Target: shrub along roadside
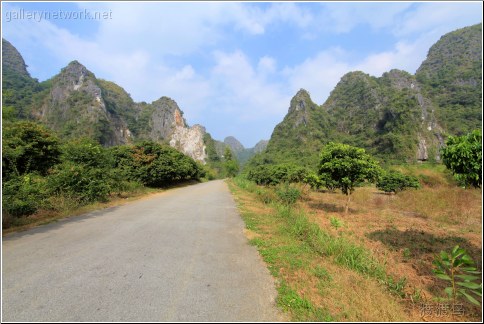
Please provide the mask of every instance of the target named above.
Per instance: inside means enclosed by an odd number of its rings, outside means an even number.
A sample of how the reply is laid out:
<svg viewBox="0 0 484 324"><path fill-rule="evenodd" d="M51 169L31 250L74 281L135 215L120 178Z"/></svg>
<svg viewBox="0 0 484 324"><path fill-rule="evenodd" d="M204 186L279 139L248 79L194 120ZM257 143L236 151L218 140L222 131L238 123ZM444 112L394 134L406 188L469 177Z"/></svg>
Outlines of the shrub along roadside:
<svg viewBox="0 0 484 324"><path fill-rule="evenodd" d="M205 175L202 167L191 158L171 147L148 141L132 146L120 146L109 149L114 159L113 167L118 170L127 179L140 182L149 187L161 187L182 181L199 179Z"/></svg>
<svg viewBox="0 0 484 324"><path fill-rule="evenodd" d="M139 193L144 186L157 188L169 186L189 180L198 180L205 175L204 167L173 148L153 142L144 142L131 146L120 146L107 149L90 139L78 139L61 143L48 128L32 123L9 123L4 138L2 151L3 195L3 220L2 225L4 229L17 224L29 223L28 216L41 211L53 214L74 210L79 207L98 202L106 202L112 197L129 195L128 192Z"/></svg>

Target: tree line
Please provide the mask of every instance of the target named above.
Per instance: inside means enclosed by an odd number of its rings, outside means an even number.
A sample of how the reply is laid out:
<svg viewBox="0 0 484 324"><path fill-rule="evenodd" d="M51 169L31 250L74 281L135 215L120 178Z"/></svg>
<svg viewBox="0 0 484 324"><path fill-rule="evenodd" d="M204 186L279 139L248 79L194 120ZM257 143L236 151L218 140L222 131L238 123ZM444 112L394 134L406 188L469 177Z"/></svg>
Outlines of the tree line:
<svg viewBox="0 0 484 324"><path fill-rule="evenodd" d="M294 183L301 182L309 184L313 189L325 188L332 191L338 189L348 197L344 211L348 212L350 198L356 187L361 186L365 183L374 183L378 189L388 193L395 193L410 188L421 188L420 182L416 177L394 170L382 168L377 161L363 149L346 144L330 142L322 148L319 158L319 168L315 171L289 163L272 165L264 164L253 167L246 172L247 178L260 185L277 185L281 183ZM482 181L482 136L478 129L466 135L458 137L449 137L445 146L441 150L443 162L454 175L460 186L480 188Z"/></svg>

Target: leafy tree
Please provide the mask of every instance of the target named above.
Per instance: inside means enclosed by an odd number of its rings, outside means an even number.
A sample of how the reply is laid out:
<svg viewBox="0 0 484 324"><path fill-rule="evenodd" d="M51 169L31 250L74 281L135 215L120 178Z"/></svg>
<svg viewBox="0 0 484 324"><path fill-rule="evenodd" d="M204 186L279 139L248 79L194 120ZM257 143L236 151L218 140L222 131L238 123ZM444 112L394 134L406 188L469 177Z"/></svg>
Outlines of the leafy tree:
<svg viewBox="0 0 484 324"><path fill-rule="evenodd" d="M320 178L317 174L313 172L309 172L303 180L303 182L310 185L311 189L316 190L321 188L325 186L324 185Z"/></svg>
<svg viewBox="0 0 484 324"><path fill-rule="evenodd" d="M235 177L239 171L239 164L235 157L234 157L232 152L230 148L226 146L224 153L224 168L228 177Z"/></svg>
<svg viewBox="0 0 484 324"><path fill-rule="evenodd" d="M330 142L321 150L320 158L319 175L324 178L330 180L333 185L341 190L343 194L347 195L347 202L345 208L345 213L348 213L350 197L355 188L366 181L375 182L381 172L381 169L376 161L362 149L345 144Z"/></svg>
<svg viewBox="0 0 484 324"><path fill-rule="evenodd" d="M49 168L58 163L60 159L61 152L58 138L49 130L42 126L32 122L19 122L5 124L3 128L2 163L2 173L4 177L17 176L32 172L38 172L42 174L46 174Z"/></svg>
<svg viewBox="0 0 484 324"><path fill-rule="evenodd" d="M477 188L481 188L482 178L482 136L480 130L476 130L466 135L458 137L449 136L445 146L442 150L442 159L447 168L452 171L457 180L462 182L466 187L471 186Z"/></svg>
<svg viewBox="0 0 484 324"><path fill-rule="evenodd" d="M396 193L404 190L408 188L415 188L417 189L421 187L419 182L417 178L413 176L405 175L397 171L387 171L382 174L376 182L376 186L378 189L388 193Z"/></svg>

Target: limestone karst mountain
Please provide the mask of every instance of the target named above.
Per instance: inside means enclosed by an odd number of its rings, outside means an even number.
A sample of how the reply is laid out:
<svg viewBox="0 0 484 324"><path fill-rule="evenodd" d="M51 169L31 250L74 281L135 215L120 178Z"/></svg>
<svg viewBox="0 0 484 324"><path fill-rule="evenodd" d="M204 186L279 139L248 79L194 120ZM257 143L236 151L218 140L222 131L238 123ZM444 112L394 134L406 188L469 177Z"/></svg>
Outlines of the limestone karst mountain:
<svg viewBox="0 0 484 324"><path fill-rule="evenodd" d="M392 70L379 77L374 77L360 71L350 72L343 76L326 101L321 105L314 103L307 91L302 89L292 98L288 112L283 121L275 127L265 152L249 163L253 165L268 163L293 162L298 164L316 166L320 147L330 141L342 142L365 148L371 153L385 160L401 161L431 160L440 161L439 150L448 135L460 135L482 126L482 37L482 23L446 34L431 48L426 59L414 75L401 70Z"/></svg>
<svg viewBox="0 0 484 324"><path fill-rule="evenodd" d="M19 52L7 41L3 39L2 62L4 67L2 71L4 96L3 105L3 116L7 118L30 119L43 123L64 138L88 137L96 140L105 146L111 146L129 143L139 140L150 140L167 143L200 162L205 162L207 156L204 142L205 128L200 125L189 126L183 117L183 113L175 101L167 97L163 97L151 103L135 103L124 89L112 82L99 79L83 65L77 61L72 61L55 76L41 83L30 77L23 59Z"/></svg>

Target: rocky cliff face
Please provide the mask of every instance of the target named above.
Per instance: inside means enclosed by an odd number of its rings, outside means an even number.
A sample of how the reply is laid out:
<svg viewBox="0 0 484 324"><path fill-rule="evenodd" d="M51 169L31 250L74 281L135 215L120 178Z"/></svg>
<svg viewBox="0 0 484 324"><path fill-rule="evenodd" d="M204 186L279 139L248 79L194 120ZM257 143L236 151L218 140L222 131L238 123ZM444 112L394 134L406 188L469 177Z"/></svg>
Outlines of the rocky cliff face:
<svg viewBox="0 0 484 324"><path fill-rule="evenodd" d="M474 129L481 128L482 122L482 24L478 24L460 29L442 36L440 40L430 48L426 59L416 72L416 78L421 86L422 94L431 101L435 115L441 126L450 134L463 135Z"/></svg>
<svg viewBox="0 0 484 324"><path fill-rule="evenodd" d="M162 97L151 104L152 108L152 112L150 120L148 138L155 141L166 141L171 146L176 148L187 155L200 162L205 163L207 158L206 147L204 143L204 136L206 132L205 128L200 125L188 126L182 112L175 101L167 97Z"/></svg>
<svg viewBox="0 0 484 324"><path fill-rule="evenodd" d="M39 106L33 106L32 115L56 131L64 137L88 137L96 139L102 144L108 146L124 144L130 141L131 134L125 122L117 115L108 111L102 95L102 89L98 86L95 76L77 61L73 61L51 80L51 88L44 92L44 97Z"/></svg>
<svg viewBox="0 0 484 324"><path fill-rule="evenodd" d="M175 126L172 133L170 137L171 138L169 142L170 146L174 147L196 160L204 164L207 160L207 156L206 147L204 143L204 136L207 132L203 126L197 124L191 127L181 126Z"/></svg>
<svg viewBox="0 0 484 324"><path fill-rule="evenodd" d="M420 109L420 119L418 123L419 127L417 129L417 142L415 158L421 161L426 161L431 157L440 162L440 149L444 144L444 130L439 124L435 112L434 105L431 99L424 95L421 85L414 76L404 71L398 70L392 70L389 72L383 74L382 79L386 80L390 83L391 87L399 91L411 94L416 100ZM428 155L430 151L431 156Z"/></svg>
<svg viewBox="0 0 484 324"><path fill-rule="evenodd" d="M178 106L176 102L170 98L166 97L162 97L151 104L153 108L153 112L151 116L151 121L150 125L151 130L149 134L149 138L156 141L160 141L165 140L169 141L170 137L173 132L175 127L183 128L187 127L186 123Z"/></svg>
<svg viewBox="0 0 484 324"><path fill-rule="evenodd" d="M311 111L317 108L312 101L308 92L304 89L300 89L292 99L290 105L288 112L288 115L291 115L293 118L293 122L292 120L293 127L297 127L302 124L306 127L310 118Z"/></svg>

